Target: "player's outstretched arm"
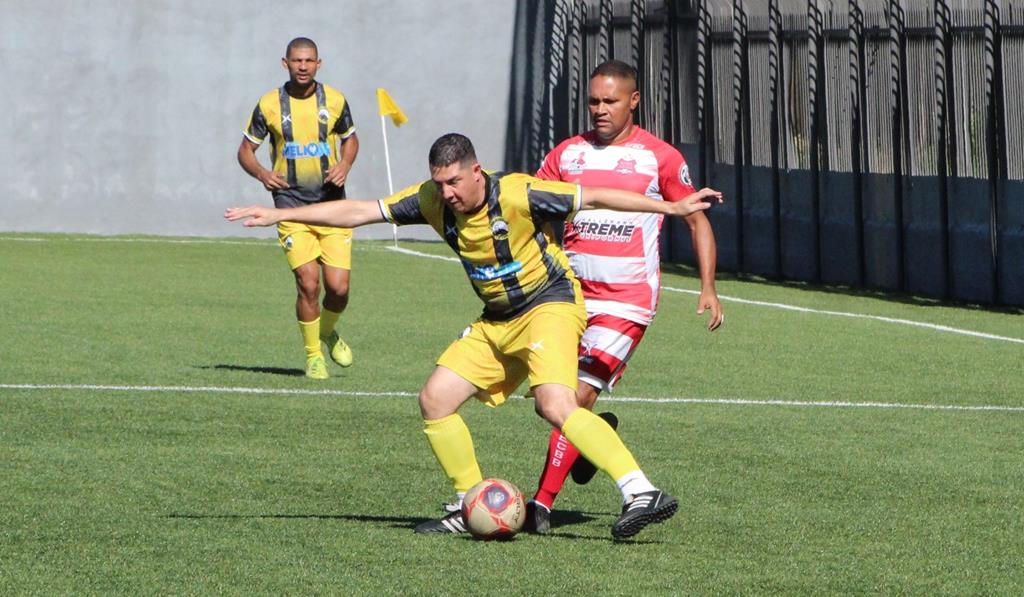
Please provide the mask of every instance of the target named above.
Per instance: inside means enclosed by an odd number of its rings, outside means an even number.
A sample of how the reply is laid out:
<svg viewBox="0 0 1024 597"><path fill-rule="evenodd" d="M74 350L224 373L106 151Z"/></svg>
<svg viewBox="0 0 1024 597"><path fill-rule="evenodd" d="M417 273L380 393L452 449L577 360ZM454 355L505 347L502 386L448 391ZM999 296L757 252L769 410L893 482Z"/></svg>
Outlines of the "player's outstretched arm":
<svg viewBox="0 0 1024 597"><path fill-rule="evenodd" d="M230 221L242 220L246 227L268 226L284 221L288 221L307 224L348 228L353 228L367 224L385 222L377 201L365 201L349 199L342 201L331 201L293 208L272 208L260 206L238 207L227 208L223 216Z"/></svg>
<svg viewBox="0 0 1024 597"><path fill-rule="evenodd" d="M644 195L619 189L596 187L582 187L582 209L608 209L618 211L656 213L674 216L685 216L710 208L712 203L722 203L722 193L711 188L703 188L677 202L655 201Z"/></svg>

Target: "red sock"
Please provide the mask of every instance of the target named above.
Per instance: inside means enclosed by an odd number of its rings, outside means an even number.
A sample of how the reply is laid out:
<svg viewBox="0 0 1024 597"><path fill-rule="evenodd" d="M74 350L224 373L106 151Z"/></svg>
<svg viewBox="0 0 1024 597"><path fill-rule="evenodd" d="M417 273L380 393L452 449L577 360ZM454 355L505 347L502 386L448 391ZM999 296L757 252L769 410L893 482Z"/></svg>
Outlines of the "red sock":
<svg viewBox="0 0 1024 597"><path fill-rule="evenodd" d="M561 489L574 463L579 456L579 452L562 434L560 430L553 428L549 440L549 446L545 466L540 478L537 491L533 500L551 509L554 501Z"/></svg>

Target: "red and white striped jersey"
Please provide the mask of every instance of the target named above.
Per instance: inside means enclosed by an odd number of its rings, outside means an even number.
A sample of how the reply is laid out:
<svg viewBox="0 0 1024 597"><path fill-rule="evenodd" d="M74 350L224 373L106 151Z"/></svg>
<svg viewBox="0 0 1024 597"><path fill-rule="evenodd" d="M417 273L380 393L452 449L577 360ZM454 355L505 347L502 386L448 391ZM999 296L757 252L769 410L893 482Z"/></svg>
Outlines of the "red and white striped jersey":
<svg viewBox="0 0 1024 597"><path fill-rule="evenodd" d="M659 214L618 212L609 210L581 210L565 227L564 248L582 286L588 314L607 313L649 326L656 312L660 287L660 264L659 237L663 216ZM595 136L590 132L567 139L549 153L537 174L539 178L577 183L583 186L620 188L643 194L656 201L677 201L694 192L686 163L679 151L640 127L635 127L633 133L622 142L612 145L599 145Z"/></svg>

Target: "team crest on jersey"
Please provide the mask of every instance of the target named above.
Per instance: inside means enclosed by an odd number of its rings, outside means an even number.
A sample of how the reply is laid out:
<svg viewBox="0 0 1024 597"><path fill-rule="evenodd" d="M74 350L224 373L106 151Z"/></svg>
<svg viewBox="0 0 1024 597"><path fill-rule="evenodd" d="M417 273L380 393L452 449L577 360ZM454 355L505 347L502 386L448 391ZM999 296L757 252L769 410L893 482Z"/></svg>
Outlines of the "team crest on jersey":
<svg viewBox="0 0 1024 597"><path fill-rule="evenodd" d="M631 174L636 172L636 159L630 159L620 158L613 171L622 174Z"/></svg>
<svg viewBox="0 0 1024 597"><path fill-rule="evenodd" d="M586 165L584 154L585 153L581 152L576 159L570 162L567 172L570 174L578 174L582 173Z"/></svg>
<svg viewBox="0 0 1024 597"><path fill-rule="evenodd" d="M286 237L284 243L284 247L286 251L290 251L292 249L293 245L293 240L291 236L287 236L289 237Z"/></svg>
<svg viewBox="0 0 1024 597"><path fill-rule="evenodd" d="M492 235L495 240L503 241L508 239L509 233L509 226L506 220L500 217L495 217L491 222L491 227Z"/></svg>
<svg viewBox="0 0 1024 597"><path fill-rule="evenodd" d="M330 116L329 112L325 107L319 111L318 116L318 121L322 124L327 124Z"/></svg>
<svg viewBox="0 0 1024 597"><path fill-rule="evenodd" d="M684 163L681 167L679 171L679 178L682 183L688 186L692 187L691 177L689 172L688 165Z"/></svg>

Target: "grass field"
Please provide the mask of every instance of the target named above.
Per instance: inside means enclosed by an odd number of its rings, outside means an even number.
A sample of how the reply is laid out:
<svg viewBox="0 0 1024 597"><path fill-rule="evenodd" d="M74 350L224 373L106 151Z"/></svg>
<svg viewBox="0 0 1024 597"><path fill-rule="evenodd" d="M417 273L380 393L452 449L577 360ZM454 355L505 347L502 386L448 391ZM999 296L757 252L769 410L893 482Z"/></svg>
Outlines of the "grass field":
<svg viewBox="0 0 1024 597"><path fill-rule="evenodd" d="M415 397L435 358L481 309L458 264L390 250L385 243L361 242L355 250L352 300L341 330L355 351L356 364L321 383L304 379L291 281L278 248L264 241L212 242L6 234L0 245L0 594L310 594L726 594L937 593L1022 594L1024 584L1024 317L1018 314L829 289L724 279L718 284L728 318L720 332L706 333L692 294L667 290L657 319L614 396L601 399L622 421L620 432L654 482L680 497L680 514L625 544L612 543L609 530L619 508L618 491L603 477L584 487L569 484L556 504L551 534L492 544L453 536L415 536L410 527L439 513L451 490L423 438ZM463 408L485 474L507 478L532 494L546 445L547 429L526 400L514 400L496 412L474 402ZM698 288L693 276L682 270L664 275L664 286L685 291ZM443 245L406 243L414 252L445 255Z"/></svg>

